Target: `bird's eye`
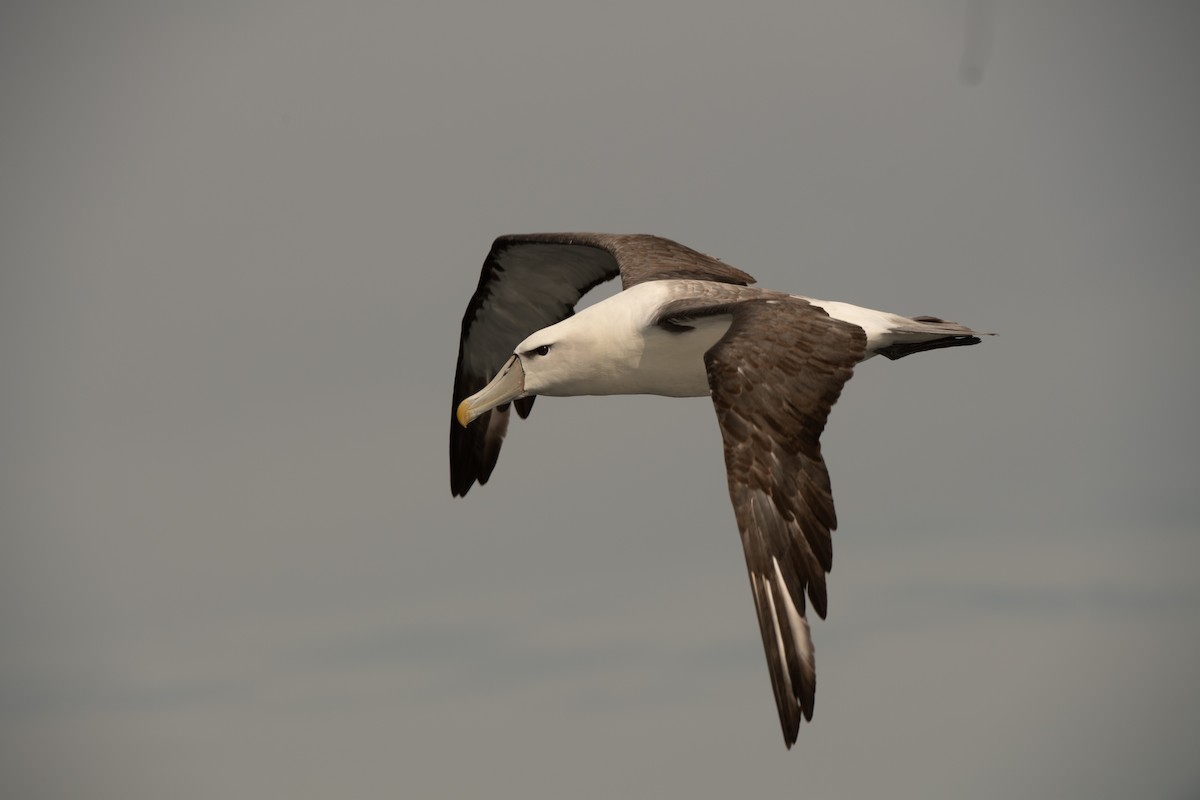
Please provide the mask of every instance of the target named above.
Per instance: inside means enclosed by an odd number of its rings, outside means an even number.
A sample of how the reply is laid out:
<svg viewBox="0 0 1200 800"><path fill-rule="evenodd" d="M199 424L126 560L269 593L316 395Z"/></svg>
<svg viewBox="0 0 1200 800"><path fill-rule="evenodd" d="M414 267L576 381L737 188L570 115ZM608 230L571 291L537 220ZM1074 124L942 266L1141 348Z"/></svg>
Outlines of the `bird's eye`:
<svg viewBox="0 0 1200 800"><path fill-rule="evenodd" d="M543 356L547 355L550 349L550 345L542 345L532 350L531 352L539 356Z"/></svg>

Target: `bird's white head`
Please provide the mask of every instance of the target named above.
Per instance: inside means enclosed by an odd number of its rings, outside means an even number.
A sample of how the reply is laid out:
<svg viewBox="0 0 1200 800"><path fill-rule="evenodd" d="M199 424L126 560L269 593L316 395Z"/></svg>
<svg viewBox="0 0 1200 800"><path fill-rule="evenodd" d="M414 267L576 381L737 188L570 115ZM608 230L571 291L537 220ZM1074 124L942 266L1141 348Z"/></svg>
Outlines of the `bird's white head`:
<svg viewBox="0 0 1200 800"><path fill-rule="evenodd" d="M628 303L614 302L622 299L630 292L624 292L564 320L535 332L517 345L513 354L490 383L479 392L461 402L456 412L458 421L464 426L490 409L527 395L573 396L622 393L629 391L627 377L637 371L644 345L641 321L629 312Z"/></svg>

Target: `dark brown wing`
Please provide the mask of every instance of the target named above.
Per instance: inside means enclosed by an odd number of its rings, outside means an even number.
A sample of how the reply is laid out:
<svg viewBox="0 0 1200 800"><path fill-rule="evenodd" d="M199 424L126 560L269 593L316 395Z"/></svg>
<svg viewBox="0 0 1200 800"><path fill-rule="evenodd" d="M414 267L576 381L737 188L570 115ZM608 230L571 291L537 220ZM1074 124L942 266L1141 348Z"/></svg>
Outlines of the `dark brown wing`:
<svg viewBox="0 0 1200 800"><path fill-rule="evenodd" d="M826 616L826 573L831 569L831 532L836 526L835 510L819 440L830 410L866 349L866 334L856 326L833 319L801 298L749 300L721 310L734 318L729 331L705 356L712 396L723 438L729 491L741 536L770 673L786 745L795 743L802 715L811 720L815 689L813 653L806 617L806 592L818 616Z"/></svg>
<svg viewBox="0 0 1200 800"><path fill-rule="evenodd" d="M454 418L454 410L462 400L480 390L493 378L518 343L536 331L569 317L583 293L620 274L623 288L654 279L689 278L737 284L753 283L753 277L719 261L666 239L647 235L625 235L580 233L506 235L495 240L482 268L480 281L463 317L451 412L450 453L452 494L464 496L475 482L486 483L496 463L509 420L508 405L487 412L465 429ZM535 398L529 397L515 402L519 415L527 416Z"/></svg>

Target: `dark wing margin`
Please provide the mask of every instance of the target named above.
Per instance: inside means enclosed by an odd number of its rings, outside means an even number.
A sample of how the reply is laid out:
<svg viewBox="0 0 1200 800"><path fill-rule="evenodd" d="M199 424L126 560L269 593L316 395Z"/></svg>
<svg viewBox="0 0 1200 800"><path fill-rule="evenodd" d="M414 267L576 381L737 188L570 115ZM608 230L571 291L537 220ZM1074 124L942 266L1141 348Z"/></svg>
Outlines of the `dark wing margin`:
<svg viewBox="0 0 1200 800"><path fill-rule="evenodd" d="M825 576L832 564L831 532L837 524L828 475L818 442L831 409L855 366L866 354L866 337L861 328L834 319L802 299L749 300L719 309L733 318L729 331L705 356L709 382L723 440L729 490L742 541L784 740L789 748L797 739L801 716L811 721L815 692L813 651L806 616L806 594L818 616L825 617L827 602Z"/></svg>
<svg viewBox="0 0 1200 800"><path fill-rule="evenodd" d="M465 495L475 483L485 484L493 471L507 430L510 410L507 404L487 412L465 429L453 417L459 403L487 385L521 341L534 332L571 316L579 299L594 286L621 275L623 289L650 280L686 278L744 285L755 279L734 267L666 239L653 236L586 233L542 233L501 236L495 240L484 262L478 286L463 316L451 414L450 445L451 488L454 496ZM528 416L535 398L528 397L513 402L521 418Z"/></svg>

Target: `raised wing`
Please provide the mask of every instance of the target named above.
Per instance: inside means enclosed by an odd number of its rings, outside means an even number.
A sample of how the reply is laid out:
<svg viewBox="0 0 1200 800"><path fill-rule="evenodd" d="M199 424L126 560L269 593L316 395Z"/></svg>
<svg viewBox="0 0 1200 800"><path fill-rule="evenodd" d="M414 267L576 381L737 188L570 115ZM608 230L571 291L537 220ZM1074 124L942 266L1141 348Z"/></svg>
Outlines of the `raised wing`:
<svg viewBox="0 0 1200 800"><path fill-rule="evenodd" d="M579 299L593 287L620 274L623 288L651 280L689 278L744 285L755 280L746 273L672 241L655 236L580 233L506 235L496 239L484 263L478 287L464 314L453 395L450 441L451 485L454 496L465 495L475 482L486 483L496 463L510 417L507 404L488 412L466 429L453 420L453 411L462 400L480 390L493 378L518 343L536 331L571 316ZM533 396L513 403L523 418L532 410Z"/></svg>
<svg viewBox="0 0 1200 800"><path fill-rule="evenodd" d="M719 309L733 318L729 331L705 356L709 382L723 439L729 491L739 528L785 742L789 748L796 741L801 717L811 720L815 690L813 650L806 615L806 593L816 613L823 618L826 612L825 574L831 569L831 532L836 526L836 515L819 441L830 410L857 362L866 354L866 338L861 328L832 318L802 299L792 298L745 301Z"/></svg>

